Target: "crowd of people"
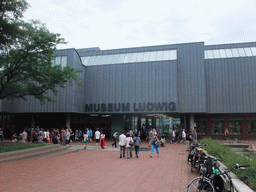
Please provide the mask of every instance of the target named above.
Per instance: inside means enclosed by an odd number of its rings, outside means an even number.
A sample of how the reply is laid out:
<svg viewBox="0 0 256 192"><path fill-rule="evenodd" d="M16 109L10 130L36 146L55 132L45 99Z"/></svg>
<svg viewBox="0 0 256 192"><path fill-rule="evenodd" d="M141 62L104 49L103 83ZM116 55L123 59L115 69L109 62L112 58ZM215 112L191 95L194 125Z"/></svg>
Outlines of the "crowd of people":
<svg viewBox="0 0 256 192"><path fill-rule="evenodd" d="M72 129L65 128L59 129L53 129L55 128L47 129L37 127L35 128L28 128L24 129L22 133L18 134L14 133L12 137L12 142L20 141L24 142L43 143L50 143L64 145L71 145L72 142L79 142L84 143L84 149L88 148L87 147L88 143L95 141L97 148L105 149L105 135L98 127L93 135L93 130L88 128L84 131L76 129L73 133ZM118 137L118 131L114 132L112 136L113 140L112 147L117 147L117 141L119 141L120 153L120 158L127 157L128 159L132 157L132 148L134 145L135 157L139 159L139 154L141 142L140 133L134 134L131 129L125 134L124 130ZM172 131L172 138L171 142L176 144L177 143L187 143L187 151L189 148L189 146L192 141L197 142L197 136L196 129L189 131L182 130L181 135L179 129ZM159 140L155 127L148 132L147 141L148 139L148 144L151 149L149 156L151 159L155 150L159 157L159 146L164 146L166 141L163 137Z"/></svg>
<svg viewBox="0 0 256 192"><path fill-rule="evenodd" d="M12 137L12 141L15 142L22 142L27 143L25 142L40 143L50 143L64 145L68 145L68 143L71 147L71 143L75 141L76 142L82 142L87 143L84 141L91 142L92 142L92 135L93 133L91 129L87 129L84 133L82 130L75 130L75 132L72 131L72 129L65 128L59 129L52 128L50 129L39 128L39 126L35 127L37 128L25 128L22 133L16 134L18 133L13 133ZM86 149L86 144L85 147Z"/></svg>

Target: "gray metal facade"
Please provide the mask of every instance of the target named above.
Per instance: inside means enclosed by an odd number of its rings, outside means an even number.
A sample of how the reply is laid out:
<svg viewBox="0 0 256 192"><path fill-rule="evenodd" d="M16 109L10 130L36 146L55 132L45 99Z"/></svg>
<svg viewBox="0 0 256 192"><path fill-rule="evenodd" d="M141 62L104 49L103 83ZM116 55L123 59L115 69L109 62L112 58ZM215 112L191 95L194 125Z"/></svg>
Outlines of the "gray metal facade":
<svg viewBox="0 0 256 192"><path fill-rule="evenodd" d="M176 61L165 61L145 62L124 64L91 66L86 67L86 77L85 81L86 85L86 94L85 103L88 104L85 111L89 113L95 112L102 113L114 113L118 112L127 113L146 113L167 112L188 113L193 112L197 113L202 112L206 112L206 85L205 78L204 55L204 43L190 43L188 44L168 45L134 48L99 51L92 51L86 52L83 50L78 50L81 56L90 56L129 53L151 51L159 51L176 49L178 55ZM129 110L119 110L119 104L129 105ZM165 108L164 103L168 104L171 102L176 105L171 109ZM156 105L161 106L162 104L162 109L156 107ZM102 105L107 108L102 110Z"/></svg>
<svg viewBox="0 0 256 192"><path fill-rule="evenodd" d="M82 73L78 74L78 78L82 83L80 87L76 82L72 85L68 84L65 89L58 88L58 94L49 93L57 102L47 102L43 105L32 97L28 96L26 100L2 101L1 107L3 112L24 113L58 112L59 113L150 113L256 113L256 96L255 92L256 82L256 66L255 68L256 57L249 57L210 59L204 59L204 50L244 47L256 47L256 43L247 43L223 45L217 45L205 46L203 42L192 43L132 48L109 50L100 50L97 48L77 50L80 56L91 56L115 54L167 50L177 49L177 60L167 61L160 61L90 66L83 66L77 53L74 49L58 50L56 54L68 56L68 65L77 69L83 69ZM92 111L89 107L93 107Z"/></svg>
<svg viewBox="0 0 256 192"><path fill-rule="evenodd" d="M207 91L207 113L256 113L256 57L235 57L237 58L213 59L206 59L205 62L206 67ZM205 46L205 50L214 49L243 48L241 47L256 47L256 43L243 43L239 44L220 45L210 46Z"/></svg>

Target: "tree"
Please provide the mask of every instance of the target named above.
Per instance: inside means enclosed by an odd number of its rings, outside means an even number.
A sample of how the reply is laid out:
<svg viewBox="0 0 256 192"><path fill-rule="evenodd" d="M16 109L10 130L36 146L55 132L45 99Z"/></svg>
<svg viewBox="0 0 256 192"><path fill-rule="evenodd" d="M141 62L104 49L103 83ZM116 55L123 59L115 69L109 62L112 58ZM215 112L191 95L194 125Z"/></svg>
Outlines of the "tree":
<svg viewBox="0 0 256 192"><path fill-rule="evenodd" d="M73 83L73 80L77 81L77 73L81 71L68 66L63 68L59 65L53 66L52 63L54 53L58 44L65 43L64 39L60 38L60 34L51 33L46 27L46 26L38 21L25 22L19 19L28 6L25 0L6 0L1 1L0 10L4 12L0 16L1 43L0 48L0 99L5 99L21 98L25 99L25 96L31 95L40 100L43 104L44 100L53 101L53 99L47 95L47 91L50 90L56 94L58 85L64 88L67 82ZM5 26L9 26L9 30L3 29Z"/></svg>

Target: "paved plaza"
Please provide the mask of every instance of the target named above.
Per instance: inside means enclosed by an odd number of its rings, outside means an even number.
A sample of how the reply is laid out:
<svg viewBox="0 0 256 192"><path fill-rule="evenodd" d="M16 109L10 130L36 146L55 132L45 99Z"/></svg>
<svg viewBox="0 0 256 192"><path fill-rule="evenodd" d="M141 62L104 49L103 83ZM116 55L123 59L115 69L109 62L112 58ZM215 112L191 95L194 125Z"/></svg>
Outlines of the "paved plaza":
<svg viewBox="0 0 256 192"><path fill-rule="evenodd" d="M120 158L118 148L112 148L110 140L106 144L106 149L96 149L93 142L87 149L83 150L81 144L76 144L71 148L80 149L75 152L61 155L48 154L15 161L5 162L0 164L0 191L65 191L107 191L111 192L120 191L160 191L185 192L189 181L199 174L189 172L190 168L187 162L187 157L188 153L184 144L167 144L165 148L160 148L160 157L157 157L155 151L152 159L149 156L149 149L146 142L141 145L142 149L138 158L133 157L132 159Z"/></svg>

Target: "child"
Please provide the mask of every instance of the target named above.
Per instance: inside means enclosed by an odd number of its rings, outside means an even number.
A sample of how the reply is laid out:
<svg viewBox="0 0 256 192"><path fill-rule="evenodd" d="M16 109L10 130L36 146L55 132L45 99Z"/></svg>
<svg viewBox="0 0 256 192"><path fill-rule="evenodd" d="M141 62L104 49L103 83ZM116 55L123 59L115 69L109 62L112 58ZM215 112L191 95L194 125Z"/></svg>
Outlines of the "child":
<svg viewBox="0 0 256 192"><path fill-rule="evenodd" d="M87 132L84 132L84 136L83 134L84 140L84 149L88 148L87 147L88 140L88 136Z"/></svg>

